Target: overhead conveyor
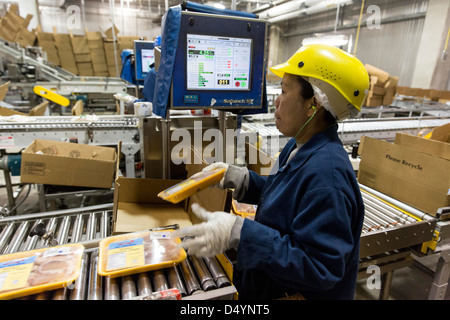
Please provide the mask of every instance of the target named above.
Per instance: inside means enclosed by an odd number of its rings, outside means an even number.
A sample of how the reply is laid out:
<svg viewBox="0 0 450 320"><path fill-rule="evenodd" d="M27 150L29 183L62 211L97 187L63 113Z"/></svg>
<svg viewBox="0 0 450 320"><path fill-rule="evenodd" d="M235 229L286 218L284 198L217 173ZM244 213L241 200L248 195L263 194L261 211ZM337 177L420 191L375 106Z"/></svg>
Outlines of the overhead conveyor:
<svg viewBox="0 0 450 320"><path fill-rule="evenodd" d="M77 76L60 67L50 64L44 60L27 54L26 50L17 44L0 40L0 57L9 62L29 65L35 67L36 73L36 82L29 83L30 86L39 85L53 90L60 95L69 95L73 93L105 93L114 94L120 92L126 92L126 82L120 78L102 77L95 77ZM26 83L17 83L22 86L26 86Z"/></svg>

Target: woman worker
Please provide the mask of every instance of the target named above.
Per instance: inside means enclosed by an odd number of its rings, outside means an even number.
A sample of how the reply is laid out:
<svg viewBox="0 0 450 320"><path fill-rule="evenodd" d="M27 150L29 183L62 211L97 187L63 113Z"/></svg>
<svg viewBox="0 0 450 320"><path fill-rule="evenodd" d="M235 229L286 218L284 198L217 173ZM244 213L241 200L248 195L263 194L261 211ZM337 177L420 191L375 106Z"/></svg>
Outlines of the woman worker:
<svg viewBox="0 0 450 320"><path fill-rule="evenodd" d="M237 249L237 261L233 280L241 299L274 299L301 294L305 299L353 299L358 268L360 237L364 213L363 203L353 168L338 136L338 121L354 116L358 113L367 93L369 82L367 71L361 62L341 49L324 45L308 45L300 48L287 62L270 68L273 73L282 78L281 87L282 91L275 103L276 126L283 135L292 137L281 152L272 172L268 177L262 177L246 168L222 163L215 163L203 169L226 168L226 172L220 184L222 188L234 188L233 197L240 202L258 205L254 221L223 212L209 212L197 204L192 205L193 212L205 222L179 230L177 236L189 236L182 243L190 255L203 256L213 256L231 248Z"/></svg>

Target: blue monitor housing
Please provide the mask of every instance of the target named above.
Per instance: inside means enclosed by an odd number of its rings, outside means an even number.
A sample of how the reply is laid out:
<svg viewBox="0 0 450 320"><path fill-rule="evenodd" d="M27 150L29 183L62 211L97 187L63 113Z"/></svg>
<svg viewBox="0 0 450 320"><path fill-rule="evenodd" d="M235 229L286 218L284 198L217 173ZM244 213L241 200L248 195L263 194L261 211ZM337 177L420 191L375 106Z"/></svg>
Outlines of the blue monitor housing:
<svg viewBox="0 0 450 320"><path fill-rule="evenodd" d="M134 40L135 64L135 70L136 80L145 80L146 76L150 69L150 65L154 63L155 59L154 58L154 41Z"/></svg>
<svg viewBox="0 0 450 320"><path fill-rule="evenodd" d="M225 110L248 109L257 109L262 107L263 101L263 92L266 60L265 62L267 21L244 17L230 16L182 11L180 30L173 72L170 102L170 107L174 109L185 109L208 108Z"/></svg>

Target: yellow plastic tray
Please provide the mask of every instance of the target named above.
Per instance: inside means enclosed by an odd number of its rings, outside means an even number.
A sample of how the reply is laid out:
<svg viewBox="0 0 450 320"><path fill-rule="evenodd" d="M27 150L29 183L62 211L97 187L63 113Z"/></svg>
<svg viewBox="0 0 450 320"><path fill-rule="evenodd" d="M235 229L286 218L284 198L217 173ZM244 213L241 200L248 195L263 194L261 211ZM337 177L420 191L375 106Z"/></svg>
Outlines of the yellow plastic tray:
<svg viewBox="0 0 450 320"><path fill-rule="evenodd" d="M248 218L253 220L256 213L256 208L257 206L249 204L244 203L240 203L233 199L232 201L232 205L233 211L234 213L241 216L245 218Z"/></svg>
<svg viewBox="0 0 450 320"><path fill-rule="evenodd" d="M79 276L81 265L82 256L85 248L80 244L70 244L4 255L0 255L0 299L4 300L11 299L56 289L71 285L74 280ZM55 276L50 270L42 270L47 265L52 264L54 269L61 269L61 261L69 261L71 263L64 267L67 273L62 275Z"/></svg>
<svg viewBox="0 0 450 320"><path fill-rule="evenodd" d="M113 278L142 272L154 270L176 265L185 259L187 255L185 251L181 246L181 240L177 238L172 239L169 234L174 231L167 230L163 231L139 232L110 237L101 240L99 244L99 259L98 274L102 276L108 276Z"/></svg>
<svg viewBox="0 0 450 320"><path fill-rule="evenodd" d="M206 188L219 182L222 178L225 172L225 169L219 169L208 172L202 173L198 175L197 174L159 193L157 196L165 200L173 203L177 203Z"/></svg>

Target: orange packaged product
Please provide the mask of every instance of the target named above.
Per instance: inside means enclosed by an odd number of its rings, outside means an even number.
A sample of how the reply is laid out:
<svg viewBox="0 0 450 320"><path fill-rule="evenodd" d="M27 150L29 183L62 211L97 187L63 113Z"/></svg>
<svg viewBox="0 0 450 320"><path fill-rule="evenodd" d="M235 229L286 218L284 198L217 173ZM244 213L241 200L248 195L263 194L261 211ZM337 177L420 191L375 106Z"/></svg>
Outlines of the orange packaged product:
<svg viewBox="0 0 450 320"><path fill-rule="evenodd" d="M157 196L165 200L173 203L177 203L206 188L220 182L226 170L224 169L219 169L210 171L198 173L183 181L159 193Z"/></svg>
<svg viewBox="0 0 450 320"><path fill-rule="evenodd" d="M234 213L248 219L254 220L254 217L256 213L257 205L248 204L239 202L234 199L232 201L232 205L233 211Z"/></svg>
<svg viewBox="0 0 450 320"><path fill-rule="evenodd" d="M178 238L171 238L170 233L174 231L164 231L140 232L110 237L101 240L99 246L99 261L98 274L102 276L118 277L173 266L184 260L187 255L185 251L181 246L181 240Z"/></svg>
<svg viewBox="0 0 450 320"><path fill-rule="evenodd" d="M71 284L79 276L81 265L82 256L85 248L80 244L69 244L66 245L40 249L4 255L0 256L0 299L11 299L60 288Z"/></svg>

